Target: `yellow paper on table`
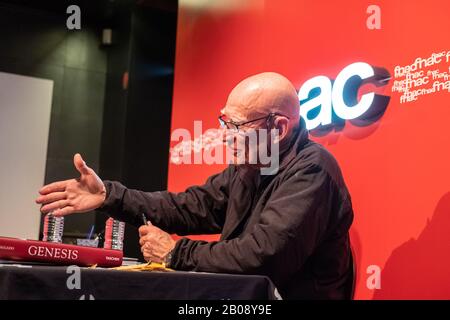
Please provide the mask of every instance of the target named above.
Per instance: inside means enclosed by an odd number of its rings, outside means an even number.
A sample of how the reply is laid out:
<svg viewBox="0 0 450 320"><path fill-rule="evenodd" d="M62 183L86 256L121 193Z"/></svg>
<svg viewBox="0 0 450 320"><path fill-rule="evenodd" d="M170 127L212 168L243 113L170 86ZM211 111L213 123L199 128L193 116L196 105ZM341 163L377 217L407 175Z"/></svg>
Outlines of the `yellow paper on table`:
<svg viewBox="0 0 450 320"><path fill-rule="evenodd" d="M114 270L135 271L156 271L171 272L175 270L168 268L163 264L151 262L147 263L128 266L123 266L112 268L110 268Z"/></svg>

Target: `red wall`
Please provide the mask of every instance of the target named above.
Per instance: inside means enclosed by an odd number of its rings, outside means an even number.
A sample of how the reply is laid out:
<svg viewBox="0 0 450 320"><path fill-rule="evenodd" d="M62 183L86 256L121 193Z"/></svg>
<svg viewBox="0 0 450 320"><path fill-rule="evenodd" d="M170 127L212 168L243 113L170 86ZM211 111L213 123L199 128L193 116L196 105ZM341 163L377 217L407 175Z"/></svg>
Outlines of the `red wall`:
<svg viewBox="0 0 450 320"><path fill-rule="evenodd" d="M450 28L450 2L445 0L409 1L308 1L292 0L240 1L222 0L223 5L196 7L189 5L192 1L180 0L178 27L172 129L185 128L193 130L193 120L203 120L203 130L217 127L217 117L232 87L247 76L264 71L275 71L284 74L299 88L303 82L316 75L325 75L333 78L348 64L359 61L386 68L393 75L395 66L411 64L417 57L427 57L433 53L450 50L449 36ZM392 80L383 92L392 98L382 118L368 127L357 127L347 123L344 130L315 139L332 152L340 164L353 199L355 218L351 233L358 269L356 298L363 299L433 298L450 299L450 136L449 132L450 108L449 91L442 91L420 97L417 101L400 104L398 93L391 93ZM221 170L223 166L169 164L169 191L180 191L190 185L203 183L208 176ZM381 30L370 30L366 27L367 7L376 3L381 9ZM371 264L381 267L381 289L370 289L365 285L369 275L367 269ZM440 64L441 68L450 71L447 64Z"/></svg>

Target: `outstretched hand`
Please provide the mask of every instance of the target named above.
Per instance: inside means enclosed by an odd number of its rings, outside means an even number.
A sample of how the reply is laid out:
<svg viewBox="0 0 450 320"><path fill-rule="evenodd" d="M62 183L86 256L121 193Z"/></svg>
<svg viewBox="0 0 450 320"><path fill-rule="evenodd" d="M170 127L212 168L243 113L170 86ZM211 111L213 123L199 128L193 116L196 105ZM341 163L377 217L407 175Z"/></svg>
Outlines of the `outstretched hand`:
<svg viewBox="0 0 450 320"><path fill-rule="evenodd" d="M74 159L74 164L77 170L80 174L79 178L56 182L46 185L39 190L40 196L36 199L36 203L41 204L41 212L44 213L52 212L55 216L62 216L71 214L85 212L93 210L101 206L104 202L106 198L106 190L102 181L94 171L86 165L80 154L75 154Z"/></svg>

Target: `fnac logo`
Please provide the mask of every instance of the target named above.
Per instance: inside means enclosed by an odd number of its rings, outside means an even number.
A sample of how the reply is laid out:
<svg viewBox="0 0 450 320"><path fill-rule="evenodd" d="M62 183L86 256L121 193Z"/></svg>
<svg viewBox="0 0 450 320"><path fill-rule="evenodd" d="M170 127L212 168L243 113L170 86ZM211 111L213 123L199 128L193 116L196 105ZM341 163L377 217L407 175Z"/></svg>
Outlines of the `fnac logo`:
<svg viewBox="0 0 450 320"><path fill-rule="evenodd" d="M339 130L343 128L346 120L350 120L355 124L361 126L370 124L379 119L385 111L390 98L386 96L377 94L373 90L363 93L359 92L362 87L369 88L366 84L371 84L378 88L384 86L389 82L390 76L389 72L383 68L374 67L364 62L357 62L351 64L346 67L339 73L334 81L325 76L321 75L317 76L306 81L299 90L298 95L300 102L300 114L305 123L308 130L317 129L323 131L328 131L332 129Z"/></svg>

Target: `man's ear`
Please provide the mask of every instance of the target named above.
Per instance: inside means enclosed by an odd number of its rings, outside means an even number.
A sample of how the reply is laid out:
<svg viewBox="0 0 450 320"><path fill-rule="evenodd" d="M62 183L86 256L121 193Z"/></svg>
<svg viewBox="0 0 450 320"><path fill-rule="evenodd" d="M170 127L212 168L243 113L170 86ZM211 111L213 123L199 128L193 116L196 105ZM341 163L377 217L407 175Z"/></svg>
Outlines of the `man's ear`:
<svg viewBox="0 0 450 320"><path fill-rule="evenodd" d="M275 119L274 120L273 125L273 129L278 129L278 139L276 139L275 143L277 143L283 141L287 135L288 134L289 122L288 118L281 116L280 116Z"/></svg>

